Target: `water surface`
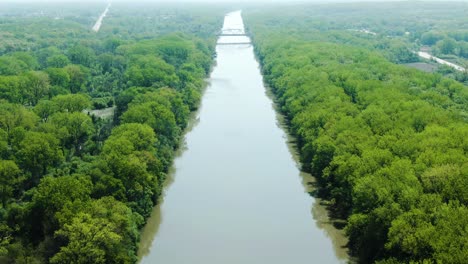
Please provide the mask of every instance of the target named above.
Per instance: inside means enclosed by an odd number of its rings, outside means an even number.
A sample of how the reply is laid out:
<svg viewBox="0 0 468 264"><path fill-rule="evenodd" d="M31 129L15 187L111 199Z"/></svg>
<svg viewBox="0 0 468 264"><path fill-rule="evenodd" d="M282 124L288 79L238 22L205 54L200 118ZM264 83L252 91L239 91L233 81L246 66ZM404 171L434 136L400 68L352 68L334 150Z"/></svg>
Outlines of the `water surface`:
<svg viewBox="0 0 468 264"><path fill-rule="evenodd" d="M308 177L302 175L287 143L288 137L278 122L278 117L266 92L252 45L217 45L217 63L212 72L209 85L204 95L201 108L196 117L194 126L187 134L180 154L175 160L174 169L163 200L155 210L143 232L140 250L141 263L183 264L188 263L213 264L338 263L346 261L346 255L341 248L343 241L330 239L340 233L327 225L326 212L307 192L303 182L308 183ZM243 33L244 29L239 11L226 16L223 33ZM220 42L226 43L250 41L247 37L221 37Z"/></svg>

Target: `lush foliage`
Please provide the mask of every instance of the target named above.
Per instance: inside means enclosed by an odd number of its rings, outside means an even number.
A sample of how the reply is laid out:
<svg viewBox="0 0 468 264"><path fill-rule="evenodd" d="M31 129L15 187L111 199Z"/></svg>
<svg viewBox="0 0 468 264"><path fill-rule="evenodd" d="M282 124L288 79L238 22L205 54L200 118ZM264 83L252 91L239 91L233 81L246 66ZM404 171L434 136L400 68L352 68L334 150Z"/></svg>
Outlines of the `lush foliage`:
<svg viewBox="0 0 468 264"><path fill-rule="evenodd" d="M0 34L4 37L0 47L0 84L0 263L135 263L140 229L156 203L183 130L188 122L190 111L197 108L205 78L211 67L213 46L214 27L220 28L219 16L213 14L200 20L197 11L164 7L154 16L159 22L158 27L182 32L162 36L165 32L147 30L154 21L142 21L123 6L116 5L114 16L106 22L102 33L90 32L92 23L99 12L91 13L89 7L81 10L75 6L52 6L40 15L36 5L24 6L10 4L0 18ZM161 18L172 13L178 22L174 25ZM208 38L204 41L193 35L194 27ZM146 34L131 31L135 25L141 26ZM111 116L103 116L104 111L110 112ZM192 19L186 19L183 15L189 14Z"/></svg>
<svg viewBox="0 0 468 264"><path fill-rule="evenodd" d="M365 263L386 259L387 263L416 261L420 262L461 263L468 258L467 238L468 234L468 193L465 188L468 184L468 126L467 122L468 88L454 81L392 64L378 54L350 46L290 39L268 38L263 34L256 34L255 23L251 28L255 35L257 53L262 64L266 82L271 86L279 105L290 121L291 131L297 138L304 169L311 172L318 180L320 194L330 200L335 213L348 219L346 230L350 240L350 249Z"/></svg>
<svg viewBox="0 0 468 264"><path fill-rule="evenodd" d="M466 3L452 2L406 1L408 2L328 4L307 4L283 6L279 8L275 6L257 8L253 7L245 12L246 16L247 26L255 24L256 35L268 34L278 36L288 36L315 41L323 41L356 46L378 51L391 61L400 64L412 63L421 61L417 67L424 70L435 71L468 84L468 72L459 72L447 66L439 66L434 62L420 59L415 52L424 46L431 53L464 67L468 65L465 54L466 44ZM415 67L414 63L408 65Z"/></svg>
<svg viewBox="0 0 468 264"><path fill-rule="evenodd" d="M347 220L346 230L351 251L362 263L464 263L468 257L468 208L467 192L468 180L468 108L468 88L461 83L444 78L438 74L429 74L395 65L389 62L404 63L417 60L413 53L422 45L430 45L434 54L450 54L463 57L464 27L466 23L465 5L461 3L409 3L304 5L279 8L275 7L247 12L246 21L253 38L266 81L275 93L278 104L289 120L291 132L297 137L303 167L317 178L319 194L328 200L335 215ZM456 73L447 67L440 67L439 72L465 83L467 72ZM464 63L460 58L453 62Z"/></svg>

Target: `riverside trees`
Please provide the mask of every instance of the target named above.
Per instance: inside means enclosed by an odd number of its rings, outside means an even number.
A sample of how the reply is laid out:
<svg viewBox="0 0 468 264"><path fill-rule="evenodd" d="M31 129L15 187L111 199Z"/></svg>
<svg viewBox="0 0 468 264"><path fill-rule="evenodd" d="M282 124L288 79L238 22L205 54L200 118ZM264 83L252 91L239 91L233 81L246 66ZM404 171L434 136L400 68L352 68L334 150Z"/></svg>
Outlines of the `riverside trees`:
<svg viewBox="0 0 468 264"><path fill-rule="evenodd" d="M415 262L461 263L468 258L467 236L468 224L467 196L468 176L468 134L467 113L468 87L435 74L428 74L393 64L377 53L348 45L312 42L294 38L274 37L257 22L249 25L253 33L257 52L266 81L273 90L280 108L289 119L291 131L297 138L303 166L317 178L321 195L329 199L336 214L347 219L346 231L350 239L349 246L353 253L364 263L378 262L385 263Z"/></svg>
<svg viewBox="0 0 468 264"><path fill-rule="evenodd" d="M288 118L291 131L297 138L303 167L317 178L319 194L328 199L335 214L347 220L346 230L351 251L362 263L464 263L468 256L466 237L468 237L466 186L468 186L467 117L468 88L460 82L444 78L438 74L428 74L398 66L389 62L400 63L408 62L408 54L421 43L449 51L458 51L457 45L463 42L463 25L466 19L459 4L411 3L400 5L368 3L362 4L306 6L277 9L273 7L262 11L246 12L246 23L252 35L265 79L273 91L281 110ZM448 35L458 41L447 40Z"/></svg>
<svg viewBox="0 0 468 264"><path fill-rule="evenodd" d="M110 31L97 36L79 22L63 21L69 28L45 18L36 18L37 22L70 34L63 38L48 27L37 29L34 22L23 28L42 41L43 46L37 46L27 39L7 38L15 43L16 48L0 49L0 80L0 200L0 263L135 263L140 229L149 215L161 192L166 173L184 128L187 124L190 111L196 109L204 83L204 79L210 68L213 49L212 39L202 40L193 35L187 35L195 25L201 26L201 21L190 21L191 25L177 25L184 32L163 36L155 32L146 34L146 40L140 40L134 35L117 36ZM117 110L113 119L102 119L88 113L91 108L112 106L117 101ZM209 28L220 27L222 13L218 19L215 14L208 21L206 34L216 35ZM3 18L12 30L23 19L13 17ZM106 21L110 27L121 27L119 20L113 21ZM67 7L65 13L73 8Z"/></svg>

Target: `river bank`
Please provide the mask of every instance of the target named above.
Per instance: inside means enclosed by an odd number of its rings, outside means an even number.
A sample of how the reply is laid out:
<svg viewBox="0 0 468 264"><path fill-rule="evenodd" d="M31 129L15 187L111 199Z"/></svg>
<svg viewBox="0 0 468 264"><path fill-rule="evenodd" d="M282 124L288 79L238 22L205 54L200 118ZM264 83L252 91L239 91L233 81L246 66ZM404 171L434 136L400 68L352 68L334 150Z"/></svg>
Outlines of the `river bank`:
<svg viewBox="0 0 468 264"><path fill-rule="evenodd" d="M315 199L309 195L307 187L311 179L300 171L292 145L271 100L267 95L252 46L247 44L217 45L217 61L202 101L201 107L195 118L196 124L186 136L181 155L176 158L168 185L165 189L163 200L155 210L142 234L140 249L141 263L309 263L314 260L323 263L346 263L347 256L341 242L334 245L334 233L324 230L324 225L330 226L325 217L327 213ZM244 28L240 11L229 15L223 32Z"/></svg>

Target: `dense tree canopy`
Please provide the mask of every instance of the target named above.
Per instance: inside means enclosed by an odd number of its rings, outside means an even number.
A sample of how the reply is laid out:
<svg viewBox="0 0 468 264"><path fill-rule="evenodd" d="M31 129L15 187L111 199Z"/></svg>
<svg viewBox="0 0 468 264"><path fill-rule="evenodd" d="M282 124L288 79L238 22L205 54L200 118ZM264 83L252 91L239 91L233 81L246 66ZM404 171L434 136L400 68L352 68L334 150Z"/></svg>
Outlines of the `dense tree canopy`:
<svg viewBox="0 0 468 264"><path fill-rule="evenodd" d="M468 135L467 110L468 88L455 81L392 64L379 54L347 45L312 42L296 39L273 38L263 31L256 35L257 24L250 24L266 82L272 89L282 110L289 119L292 133L297 137L303 166L318 179L320 195L330 200L334 212L347 220L346 230L350 240L349 246L361 262L368 263L385 259L383 263L410 262L462 263L468 256L466 237L468 237L466 187L468 183Z"/></svg>
<svg viewBox="0 0 468 264"><path fill-rule="evenodd" d="M191 111L196 109L213 62L215 40L226 7L150 5L115 3L100 32L90 30L101 4L84 5L58 4L44 7L43 3L25 5L0 3L0 255L0 263L136 263L139 233L162 191L165 178ZM423 45L435 54L458 63L464 63L468 55L465 6L461 4L420 3L380 4L323 5L252 9L245 17L265 78L297 139L303 167L317 178L320 195L328 200L335 215L345 219L351 252L363 263L463 263L468 257L468 155L468 88L461 83L468 80L467 74L441 67L438 74L429 74L395 65L419 61L415 53Z"/></svg>
<svg viewBox="0 0 468 264"><path fill-rule="evenodd" d="M60 5L44 7L40 5L7 5L4 9L0 2L0 55L0 211L0 263L135 263L140 230L157 202L182 131L186 127L190 111L197 108L205 78L211 67L213 54L215 30L220 27L222 13L217 14L215 8L210 11L151 7L158 20L169 12L175 14L176 22L161 20L156 27L149 21L140 22L140 16L129 16L126 8L115 8L115 17L108 20L100 34L90 31L94 13L87 7L82 9L75 5ZM132 31L136 25L153 31ZM191 21L179 16L193 14ZM44 10L44 14L37 16L35 10ZM204 34L205 40L199 39L200 34ZM206 19L200 15L210 13ZM66 17L55 17L61 13Z"/></svg>

